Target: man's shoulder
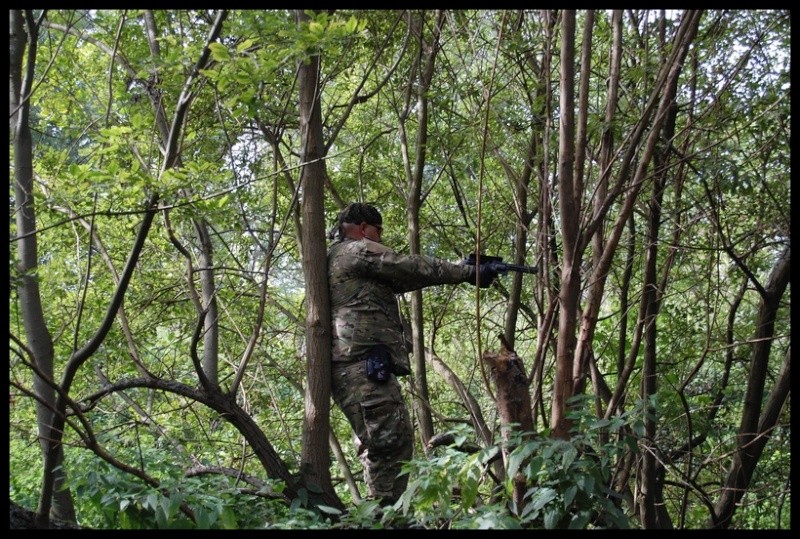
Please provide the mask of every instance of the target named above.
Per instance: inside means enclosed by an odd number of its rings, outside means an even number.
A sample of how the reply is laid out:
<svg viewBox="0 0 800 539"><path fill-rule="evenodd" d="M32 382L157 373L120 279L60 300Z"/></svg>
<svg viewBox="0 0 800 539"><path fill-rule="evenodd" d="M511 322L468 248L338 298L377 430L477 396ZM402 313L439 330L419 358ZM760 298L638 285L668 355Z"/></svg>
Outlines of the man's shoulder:
<svg viewBox="0 0 800 539"><path fill-rule="evenodd" d="M355 243L354 240L345 238L336 240L329 246L329 253L336 253L345 250L352 249Z"/></svg>
<svg viewBox="0 0 800 539"><path fill-rule="evenodd" d="M362 242L350 239L344 239L334 242L330 247L328 253L328 260L329 270L335 272L349 271L348 269L360 263L360 261L366 258L366 252L365 247Z"/></svg>
<svg viewBox="0 0 800 539"><path fill-rule="evenodd" d="M357 240L347 239L334 242L329 249L329 253L333 254L346 253L350 255L365 254L378 254L395 252L392 249L380 243L365 238Z"/></svg>
<svg viewBox="0 0 800 539"><path fill-rule="evenodd" d="M390 253L394 252L392 249L385 245L371 240L367 238L363 238L361 241L365 246L366 252L375 254Z"/></svg>

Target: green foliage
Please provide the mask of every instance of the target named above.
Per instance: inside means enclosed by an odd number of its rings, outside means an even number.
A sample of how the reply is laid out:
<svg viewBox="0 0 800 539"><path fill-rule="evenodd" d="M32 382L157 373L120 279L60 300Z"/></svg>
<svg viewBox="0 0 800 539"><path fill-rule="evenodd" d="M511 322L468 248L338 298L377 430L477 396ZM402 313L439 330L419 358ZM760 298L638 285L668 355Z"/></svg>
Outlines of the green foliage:
<svg viewBox="0 0 800 539"><path fill-rule="evenodd" d="M70 486L76 497L79 522L82 526L105 529L235 529L258 528L278 515L282 519L286 506L279 500L261 498L243 493L234 480L220 475L211 475L195 477L180 477L181 468L172 463L161 463L168 474L156 489L98 459L85 451L72 458ZM153 464L156 451L148 450L146 456L148 464Z"/></svg>
<svg viewBox="0 0 800 539"><path fill-rule="evenodd" d="M466 455L457 449L446 447L443 455L426 459L415 460L403 467L403 472L411 475L407 489L396 504L403 514L412 518L420 525L426 528L437 528L443 523L452 521L474 502L477 494L478 478L487 461L497 452L497 448L491 448L474 455ZM463 488L461 501L453 499L453 488Z"/></svg>
<svg viewBox="0 0 800 539"><path fill-rule="evenodd" d="M219 310L219 375L226 388L239 370L252 337L255 343L236 396L290 468L296 467L303 437L306 311L297 214L300 142L296 65L316 53L322 60L319 92L329 187L324 200L327 224L332 224L339 198L379 203L385 223L384 241L399 251L408 252L409 194L416 171L421 181L420 246L422 253L456 261L474 247L479 232L484 252L510 258L519 223L527 230L523 255L530 264L549 264L550 274L523 280L514 346L520 357L541 359L540 412L547 417L558 320L546 317L559 291L562 250L558 185L560 109L558 18L545 11L447 10L429 88L416 96L433 38L433 11L344 10L309 12L310 20L298 26L293 10L232 10L211 50L211 63L197 76L179 140L180 165L162 174L164 141L153 103L169 125L214 16L210 10L155 10L155 43L144 24L144 10L47 10L45 20L74 30L41 26L31 95L39 292L54 345L54 380L61 380L67 359L95 335L141 222L143 202L156 189L165 208L154 222L125 297L126 336L120 314L98 352L79 369L68 397L78 403L104 385L141 375L134 358L156 376L196 386L189 348L198 316L193 294L200 291L200 249L209 248ZM782 10L708 10L678 82L676 136L671 142L657 251L657 272L665 287L657 319L658 410L655 441L666 454L701 434L708 438L667 469L664 487L670 515L686 527L704 527L709 503L683 484L719 485L724 477L744 405L755 320L776 254L790 237L790 16ZM381 508L369 500L343 512L307 508L304 498L289 506L245 493L227 478L184 478L189 457L259 476L265 472L240 435L212 410L165 392L135 389L105 397L84 415L99 441L114 456L139 466L162 484L154 488L93 458L70 428L66 434L66 467L82 523L96 527L301 528L556 528L625 527L618 499L608 491L609 472L632 447L624 433L641 434L641 408L604 420L579 414L571 441L519 438L468 456L452 447L408 463L409 489L396 507ZM677 26L677 18L652 10L624 10L619 98L613 121L605 121L613 37L610 12L595 11L586 113L585 191L574 200L587 225L603 173L613 182L623 178L619 163L630 149L639 163L644 145L628 148ZM502 332L511 306L511 276L481 293L479 314L469 285L434 287L423 292L424 343L460 378L492 426L496 412L478 364L488 336ZM651 168L629 224L613 256L591 347L600 382L615 390L634 340L645 255ZM738 528L789 527L790 420L788 407L733 521ZM36 507L42 467L33 399L13 388L9 469L11 498L27 507ZM430 375L430 407L450 425L465 418L465 406L444 377ZM528 488L522 508L511 505L512 482L494 484L486 469L502 449L510 453L508 465L525 478ZM789 291L780 307L767 383L774 381L791 337ZM9 378L32 392L33 377L14 341ZM15 337L26 339L22 300L12 292L9 326ZM641 349L620 399L626 407L639 396ZM612 201L599 231L608 240L622 205ZM612 137L614 158L606 172L599 168L604 135ZM417 172L415 157L427 111L424 168ZM8 271L17 286L18 239L11 241ZM332 425L338 440L349 439L349 424L336 414ZM9 209L12 237L19 217L12 180ZM198 219L209 225L208 246L196 236ZM256 323L263 283L267 283L263 321ZM584 293L600 275L581 272ZM624 282L629 238L632 251L630 282ZM517 181L529 177L524 208ZM167 232L167 215L175 238L189 255L179 252ZM582 270L595 254L593 245L582 254ZM733 303L743 282L748 288L740 304ZM335 485L348 504L347 484ZM183 502L193 511L194 521L180 509ZM578 11L579 30L587 13Z"/></svg>
<svg viewBox="0 0 800 539"><path fill-rule="evenodd" d="M634 414L626 414L611 420L598 420L587 415L572 416L576 423L569 441L538 437L532 440L513 441L508 474L511 478L519 468L530 487L525 495L525 502L519 512L520 521L526 527L551 529L620 528L631 527L628 518L621 507L621 497L608 486L614 467L627 451L635 450L635 440L624 432L642 421Z"/></svg>
<svg viewBox="0 0 800 539"><path fill-rule="evenodd" d="M12 423L12 435L9 440L9 494L10 498L20 505L32 509L37 508L42 470L42 464L41 449L35 436L31 435L26 436Z"/></svg>
<svg viewBox="0 0 800 539"><path fill-rule="evenodd" d="M575 426L570 440L559 440L542 436L530 437L516 431L505 445L508 455L507 479L500 489L491 484L487 471L489 464L502 449L502 445L488 447L470 455L458 449L467 436L467 429L455 430L456 442L444 449L441 455L412 460L403 467L403 472L410 475L409 485L397 503L384 515L400 515L417 526L428 529L546 529L629 528L630 522L621 506L620 496L609 488L609 484L614 468L626 452L637 450L633 437L625 432L640 429L640 411L636 410L608 420L598 419L585 412L574 412ZM522 507L515 508L512 501L514 483L512 478L521 473L528 487Z"/></svg>

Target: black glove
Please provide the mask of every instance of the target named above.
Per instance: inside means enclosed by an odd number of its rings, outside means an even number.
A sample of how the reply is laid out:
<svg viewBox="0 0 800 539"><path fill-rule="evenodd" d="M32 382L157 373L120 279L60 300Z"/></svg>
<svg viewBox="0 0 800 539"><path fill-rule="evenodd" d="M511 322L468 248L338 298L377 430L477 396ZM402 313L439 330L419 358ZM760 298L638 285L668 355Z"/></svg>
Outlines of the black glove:
<svg viewBox="0 0 800 539"><path fill-rule="evenodd" d="M482 264L478 267L479 281L479 288L489 288L498 274L490 264ZM469 282L474 285L476 284L476 268L473 264L470 269L471 269L469 276Z"/></svg>

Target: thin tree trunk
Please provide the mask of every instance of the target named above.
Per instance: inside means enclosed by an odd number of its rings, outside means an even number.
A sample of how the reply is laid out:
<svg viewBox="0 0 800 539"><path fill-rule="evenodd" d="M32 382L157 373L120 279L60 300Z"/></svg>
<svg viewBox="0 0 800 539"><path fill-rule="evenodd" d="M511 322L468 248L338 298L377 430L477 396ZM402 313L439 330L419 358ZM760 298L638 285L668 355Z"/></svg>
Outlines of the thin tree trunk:
<svg viewBox="0 0 800 539"><path fill-rule="evenodd" d="M324 190L326 173L320 102L320 78L321 60L318 54L298 63L298 79L302 166L300 176L303 224L301 232L302 242L301 247L306 285L306 314L307 373L301 457L301 473L305 486L318 488L322 503L343 509L343 505L336 494L331 481L330 470L329 435L330 429L331 353L331 320L328 284L324 204ZM296 10L296 23L301 26L309 21L309 16L302 10Z"/></svg>
<svg viewBox="0 0 800 539"><path fill-rule="evenodd" d="M202 301L201 305L204 313L203 350L202 369L210 388L219 388L219 315L216 296L217 289L215 279L215 273L213 261L213 246L208 229L208 225L204 219L192 219L197 237L200 243L200 250L198 258L198 271L201 284Z"/></svg>
<svg viewBox="0 0 800 539"><path fill-rule="evenodd" d="M554 282L558 265L558 256L552 201L554 197L552 192L553 186L551 181L550 146L552 140L553 92L548 75L546 79L543 118L545 118L542 140L542 162L539 180L539 189L538 206L540 210L540 218L537 222L537 244L541 252L539 278L536 283L537 296L541 298L538 303L547 306L538 323L536 355L534 359L530 376L534 391L532 406L538 406L538 410L532 411L535 419L540 412L545 427L549 426L545 408L543 387L545 359L551 354L550 348L553 341L550 336L558 313L557 286ZM551 72L553 63L554 33L556 18L551 10L542 10L540 15L545 33L545 43L541 68L543 75Z"/></svg>
<svg viewBox="0 0 800 539"><path fill-rule="evenodd" d="M591 68L592 37L594 21L594 11L588 10L585 18L580 65L581 69L578 105L578 113L575 156L574 191L577 200L583 199L584 187L584 165L586 158L587 134L587 125L589 113L589 84ZM580 339L577 339L573 360L572 387L572 394L575 395L583 393L589 373L589 359L591 355L586 349L581 350ZM589 321L590 326L594 327L597 319ZM579 212L583 213L584 209L580 207ZM582 322L580 320L576 320L576 325ZM584 212L588 213L589 209L587 207ZM581 333L583 328L581 324Z"/></svg>
<svg viewBox="0 0 800 539"><path fill-rule="evenodd" d="M411 254L421 254L419 214L422 199L421 188L427 152L428 126L428 100L427 93L431 85L436 57L439 47L439 38L444 16L443 11L437 10L434 15L433 34L428 43L423 35L424 23L424 12L417 16L409 14L409 23L412 27L412 33L418 36L418 47L419 55L415 81L409 82L409 88L415 88L417 120L417 132L413 168L411 164L407 144L403 144L408 188L406 195L409 250ZM411 319L415 392L414 407L422 445L426 447L429 439L433 436L433 422L429 402L429 397L425 359L423 309L423 295L421 290L411 291Z"/></svg>
<svg viewBox="0 0 800 539"><path fill-rule="evenodd" d="M642 389L641 396L644 402L649 403L651 398L655 396L657 391L657 319L661 301L666 285L669 266L669 256L664 267L664 276L660 285L656 281L659 239L662 217L663 197L668 178L667 165L670 145L674 135L678 107L672 102L667 109L662 132L660 149L653 152L655 180L649 206L646 242L646 260L644 269L642 302L645 313L644 323L645 341L642 374ZM664 504L663 493L665 470L660 464L656 454L657 446L654 442L657 437L656 410L651 408L648 403L648 411L645 415L645 450L642 458L640 519L645 529L672 529L673 525ZM673 95L677 87L677 79L673 86L667 86L667 95ZM662 42L661 47L663 51L666 45Z"/></svg>
<svg viewBox="0 0 800 539"><path fill-rule="evenodd" d="M768 370L768 364L774 333L776 314L790 278L790 247L787 246L774 266L768 282L762 293L750 359L750 369L741 420L733 462L714 508L714 514L708 527L727 530L738 504L746 492L771 431L777 423L778 413L789 393L790 351L787 351L784 369L775 386L762 416L761 407Z"/></svg>
<svg viewBox="0 0 800 539"><path fill-rule="evenodd" d="M671 523L661 521L662 512L657 508L657 494L660 490L656 477L657 455L658 448L655 442L657 435L656 410L649 405L650 399L655 396L657 389L657 327L656 323L660 300L656 281L659 235L661 219L661 211L665 180L665 176L662 172L655 182L649 208L646 244L646 258L643 279L642 305L644 312L644 352L642 368L642 381L641 398L647 405L644 422L645 431L640 480L640 518L644 529L672 528Z"/></svg>
<svg viewBox="0 0 800 539"><path fill-rule="evenodd" d="M528 265L526 258L529 225L536 212L528 210L530 182L534 168L534 163L537 157L537 149L541 147L541 132L537 129L532 129L527 154L522 173L515 177L510 178L514 185L515 192L514 196L515 208L514 257L513 263L519 265ZM504 327L504 338L513 348L515 340L523 281L523 273L513 272L512 280L507 305L507 309Z"/></svg>
<svg viewBox="0 0 800 539"><path fill-rule="evenodd" d="M213 265L213 246L208 229L208 225L204 219L193 218L192 222L199 247L197 272L201 285L198 308L203 318L203 349L202 370L210 388L219 388L219 316L216 295L215 271ZM157 92L150 92L149 96L154 109L157 125L162 138L162 146L166 147L171 129L167 121L162 96ZM144 21L151 53L155 66L161 62L161 54L154 14L152 10L144 10ZM182 168L182 160L179 153L175 157L175 168ZM158 70L154 68L152 75L154 82L159 80ZM192 271L188 276L190 288L194 286Z"/></svg>
<svg viewBox="0 0 800 539"><path fill-rule="evenodd" d="M575 334L580 282L580 258L578 253L580 200L580 193L575 192L574 177L574 112L575 10L564 10L562 14L562 30L560 72L560 115L558 184L559 192L560 220L563 244L563 262L561 274L561 287L559 293L559 312L556 363L551 419L552 435L557 438L568 439L570 435L571 423L567 417L567 401L572 395L573 356L576 340Z"/></svg>
<svg viewBox="0 0 800 539"><path fill-rule="evenodd" d="M613 43L611 54L611 64L609 68L608 89L604 122L605 128L601 137L600 158L599 169L604 171L610 166L614 143L612 127L618 102L617 97L622 49L622 14L620 10L615 10L612 16ZM580 330L575 353L575 368L589 359L591 345L596 327L598 314L604 294L606 279L605 275L594 273L588 284L588 298L582 316ZM604 219L600 216L602 209L602 201L606 199L608 191L608 176L602 173L598 180L593 198L593 215L601 221L592 237L592 268L601 268L601 257L604 247ZM580 391L585 370L574 368L573 378L579 382L574 389L575 392Z"/></svg>
<svg viewBox="0 0 800 539"><path fill-rule="evenodd" d="M17 288L28 348L33 355L32 361L37 365L38 371L34 373L34 388L37 396L36 411L40 445L46 474L52 474L54 489L47 519L40 523L47 525L50 517L75 523L76 517L71 492L66 485L66 471L63 466L63 446L50 444L49 433L53 424L56 399L54 387L54 352L52 339L44 316L37 273L38 261L38 244L36 230L36 215L33 192L33 149L29 122L30 100L36 57L37 27L31 11L10 10L10 127L13 144L14 179L14 199L17 231L18 269L19 274ZM27 38L30 42L24 77L22 72ZM42 373L48 379L43 379L38 373ZM26 22L28 32L27 36L24 27Z"/></svg>

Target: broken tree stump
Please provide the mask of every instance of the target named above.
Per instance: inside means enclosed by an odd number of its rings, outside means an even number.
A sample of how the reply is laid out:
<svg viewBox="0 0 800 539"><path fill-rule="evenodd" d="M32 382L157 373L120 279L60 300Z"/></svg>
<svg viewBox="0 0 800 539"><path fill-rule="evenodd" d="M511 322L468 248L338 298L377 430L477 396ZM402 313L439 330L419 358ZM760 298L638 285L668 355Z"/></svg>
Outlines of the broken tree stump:
<svg viewBox="0 0 800 539"><path fill-rule="evenodd" d="M504 440L508 440L512 432L516 429L533 435L534 428L530 392L530 382L526 376L523 362L501 333L500 337L501 345L499 352L484 351L482 358L490 368L491 376L495 383L496 389L496 402L501 425L501 433ZM525 477L518 471L514 478L514 493L513 498L517 508L521 509L526 487ZM503 449L503 461L508 462L508 449Z"/></svg>

